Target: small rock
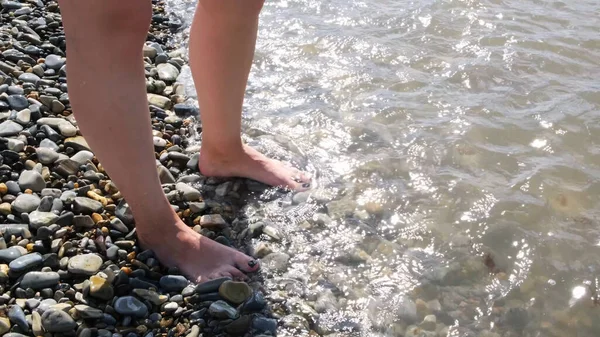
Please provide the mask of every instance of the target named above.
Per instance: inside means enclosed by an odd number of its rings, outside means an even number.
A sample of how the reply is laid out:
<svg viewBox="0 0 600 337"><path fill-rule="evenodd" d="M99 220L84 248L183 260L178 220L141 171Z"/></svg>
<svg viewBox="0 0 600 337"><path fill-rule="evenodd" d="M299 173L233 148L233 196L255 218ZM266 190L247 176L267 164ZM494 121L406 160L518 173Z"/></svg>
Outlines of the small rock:
<svg viewBox="0 0 600 337"><path fill-rule="evenodd" d="M158 306L164 303L168 300L168 296L159 294L157 292L150 290L137 288L132 290L135 295L148 301L154 305Z"/></svg>
<svg viewBox="0 0 600 337"><path fill-rule="evenodd" d="M72 209L74 213L81 213L85 214L100 213L102 212L103 206L101 202L85 197L76 197L73 201Z"/></svg>
<svg viewBox="0 0 600 337"><path fill-rule="evenodd" d="M144 304L134 297L130 296L125 296L117 299L114 303L114 308L119 314L138 317L143 317L147 314L148 309Z"/></svg>
<svg viewBox="0 0 600 337"><path fill-rule="evenodd" d="M88 215L75 215L73 219L73 225L77 228L89 229L93 228L95 224L92 218Z"/></svg>
<svg viewBox="0 0 600 337"><path fill-rule="evenodd" d="M76 137L72 137L65 139L64 144L67 147L71 147L78 151L82 151L83 150L92 152L89 146L85 140L82 136L74 136Z"/></svg>
<svg viewBox="0 0 600 337"><path fill-rule="evenodd" d="M34 170L24 170L19 177L18 182L19 185L22 190L30 189L35 192L41 192L42 189L46 187L46 183L40 173Z"/></svg>
<svg viewBox="0 0 600 337"><path fill-rule="evenodd" d="M15 119L18 123L22 125L26 125L30 122L31 118L31 111L28 109L23 109L16 114L16 118Z"/></svg>
<svg viewBox="0 0 600 337"><path fill-rule="evenodd" d="M118 218L114 217L110 222L110 226L118 231L122 233L128 233L129 231L128 227Z"/></svg>
<svg viewBox="0 0 600 337"><path fill-rule="evenodd" d="M243 282L225 281L219 288L219 295L226 300L237 305L242 303L247 300L251 296L253 292L247 283Z"/></svg>
<svg viewBox="0 0 600 337"><path fill-rule="evenodd" d="M18 305L12 305L9 310L8 312L8 316L11 322L18 325L23 331L29 331L29 324L28 324L23 311Z"/></svg>
<svg viewBox="0 0 600 337"><path fill-rule="evenodd" d="M217 292L220 287L224 282L232 280L230 279L232 278L225 277L223 278L213 279L198 285L195 290L196 293L201 294L212 293Z"/></svg>
<svg viewBox="0 0 600 337"><path fill-rule="evenodd" d="M88 160L92 160L94 156L92 152L84 150L78 152L70 158L73 161L79 164L80 165L84 165Z"/></svg>
<svg viewBox="0 0 600 337"><path fill-rule="evenodd" d="M50 212L41 212L36 210L29 214L29 223L32 228L37 229L44 226L49 226L53 224L58 220L59 216L54 213Z"/></svg>
<svg viewBox="0 0 600 337"><path fill-rule="evenodd" d="M81 316L82 318L87 319L95 319L102 318L104 314L103 311L89 306L87 305L79 304L81 305L75 305L74 307Z"/></svg>
<svg viewBox="0 0 600 337"><path fill-rule="evenodd" d="M23 130L23 126L11 120L8 120L1 123L0 124L0 137L12 136L16 135Z"/></svg>
<svg viewBox="0 0 600 337"><path fill-rule="evenodd" d="M290 257L289 255L281 252L276 252L268 255L262 259L262 263L265 269L273 270L275 272L281 273L286 271L288 267L288 264Z"/></svg>
<svg viewBox="0 0 600 337"><path fill-rule="evenodd" d="M9 331L10 331L11 326L10 321L7 317L0 317L0 335L3 335Z"/></svg>
<svg viewBox="0 0 600 337"><path fill-rule="evenodd" d="M131 225L134 223L134 219L133 215L129 206L125 201L125 199L121 199L121 200L117 206L115 211L115 215L125 224L127 225Z"/></svg>
<svg viewBox="0 0 600 337"><path fill-rule="evenodd" d="M172 82L176 81L179 74L179 70L174 66L171 64L167 63L157 64L158 75L160 79L166 82Z"/></svg>
<svg viewBox="0 0 600 337"><path fill-rule="evenodd" d="M187 184L181 182L176 184L176 188L177 190L182 192L183 196L186 201L196 201L200 199L201 195L201 193L196 189L192 187Z"/></svg>
<svg viewBox="0 0 600 337"><path fill-rule="evenodd" d="M68 271L73 274L92 275L98 272L103 262L102 258L95 254L84 254L82 255L77 255L69 259L68 267Z"/></svg>
<svg viewBox="0 0 600 337"><path fill-rule="evenodd" d="M65 123L61 123L57 126L62 136L67 137L71 137L76 136L77 132L77 128L74 126L69 122L63 122ZM63 109L64 111L64 107L63 105Z"/></svg>
<svg viewBox="0 0 600 337"><path fill-rule="evenodd" d="M41 200L37 195L33 194L21 194L13 201L11 205L14 210L20 214L23 213L29 213L33 211L39 207Z"/></svg>
<svg viewBox="0 0 600 337"><path fill-rule="evenodd" d="M46 331L51 333L70 332L74 331L77 327L77 323L70 317L68 313L55 309L47 309L43 314L41 318L42 320L42 325Z"/></svg>
<svg viewBox="0 0 600 337"><path fill-rule="evenodd" d="M202 215L200 221L200 225L205 228L214 229L222 229L227 227L228 225L225 221L220 214L209 214L207 215Z"/></svg>
<svg viewBox="0 0 600 337"><path fill-rule="evenodd" d="M212 303L207 311L214 317L222 319L235 319L237 316L237 311L232 307L224 301L219 300Z"/></svg>
<svg viewBox="0 0 600 337"><path fill-rule="evenodd" d="M41 314L36 311L32 311L32 330L35 336L42 336L44 333L42 326Z"/></svg>
<svg viewBox="0 0 600 337"><path fill-rule="evenodd" d="M40 79L41 78L32 73L24 73L20 75L19 75L18 79L23 82L25 83L29 83L36 84Z"/></svg>
<svg viewBox="0 0 600 337"><path fill-rule="evenodd" d="M10 105L11 109L18 111L19 111L29 107L29 103L26 97L22 95L11 95L7 97L8 104Z"/></svg>
<svg viewBox="0 0 600 337"><path fill-rule="evenodd" d="M9 263L18 258L22 256L23 254L19 248L15 247L9 247L11 248L1 249L0 252L0 261L7 263Z"/></svg>
<svg viewBox="0 0 600 337"><path fill-rule="evenodd" d="M90 279L90 296L98 298L104 300L108 300L112 299L114 295L114 291L111 283L107 280L99 276L91 276Z"/></svg>
<svg viewBox="0 0 600 337"><path fill-rule="evenodd" d="M20 257L10 262L9 267L12 272L19 273L25 271L42 264L43 260L42 255L36 252L37 253L31 253Z"/></svg>
<svg viewBox="0 0 600 337"><path fill-rule="evenodd" d="M149 93L147 95L148 104L156 106L163 109L169 109L172 107L172 103L170 99L166 97L160 95Z"/></svg>
<svg viewBox="0 0 600 337"><path fill-rule="evenodd" d="M172 184L176 182L175 178L173 176L169 170L165 167L161 165L157 167L157 168L161 184Z"/></svg>
<svg viewBox="0 0 600 337"><path fill-rule="evenodd" d="M277 320L259 316L256 316L252 323L252 327L257 330L263 332L267 332L271 334L275 334L277 329Z"/></svg>
<svg viewBox="0 0 600 337"><path fill-rule="evenodd" d="M176 275L166 275L160 278L160 285L163 289L168 292L179 292L185 288L188 284L188 280L184 276Z"/></svg>
<svg viewBox="0 0 600 337"><path fill-rule="evenodd" d="M21 287L25 289L30 288L36 290L46 288L51 288L58 284L60 277L58 273L54 272L45 272L31 271L25 274L21 282Z"/></svg>

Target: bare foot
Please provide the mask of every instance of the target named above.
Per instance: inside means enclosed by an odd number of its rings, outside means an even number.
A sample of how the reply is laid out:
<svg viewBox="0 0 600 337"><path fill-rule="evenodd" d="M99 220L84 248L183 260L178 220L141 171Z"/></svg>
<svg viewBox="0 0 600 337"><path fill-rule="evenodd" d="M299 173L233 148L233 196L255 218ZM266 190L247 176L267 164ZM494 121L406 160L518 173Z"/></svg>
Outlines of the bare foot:
<svg viewBox="0 0 600 337"><path fill-rule="evenodd" d="M243 150L239 151L231 152L208 150L201 148L199 162L199 168L201 173L207 176L218 177L240 177L252 179L266 184L272 186L278 186L288 188L292 190L305 190L310 188L310 179L304 173L277 160L271 159L249 146L243 144Z"/></svg>
<svg viewBox="0 0 600 337"><path fill-rule="evenodd" d="M138 239L145 249L151 249L162 264L179 268L190 280L201 283L211 279L222 277L230 277L234 279L247 279L245 273L254 272L259 269L259 263L252 258L236 250L206 238L191 229L179 220L174 226L163 226L160 231L154 230L146 232L137 232Z"/></svg>

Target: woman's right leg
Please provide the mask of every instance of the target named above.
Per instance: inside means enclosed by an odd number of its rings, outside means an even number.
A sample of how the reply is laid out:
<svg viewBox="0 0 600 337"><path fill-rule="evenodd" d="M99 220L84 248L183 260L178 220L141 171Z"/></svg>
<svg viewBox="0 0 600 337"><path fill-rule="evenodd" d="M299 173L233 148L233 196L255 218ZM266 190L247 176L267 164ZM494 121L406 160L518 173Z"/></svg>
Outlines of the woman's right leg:
<svg viewBox="0 0 600 337"><path fill-rule="evenodd" d="M203 281L210 278L222 276L244 277L243 271L248 272L257 270L258 266L253 259L235 250L203 237L181 222L171 207L164 194L157 174L145 87L142 49L149 27L152 10L150 0L103 0L99 1L69 0L59 0L67 40L68 80L69 95L76 119L83 135L131 207L135 218L138 237L144 247L153 250L161 262L167 265L176 266L194 280Z"/></svg>

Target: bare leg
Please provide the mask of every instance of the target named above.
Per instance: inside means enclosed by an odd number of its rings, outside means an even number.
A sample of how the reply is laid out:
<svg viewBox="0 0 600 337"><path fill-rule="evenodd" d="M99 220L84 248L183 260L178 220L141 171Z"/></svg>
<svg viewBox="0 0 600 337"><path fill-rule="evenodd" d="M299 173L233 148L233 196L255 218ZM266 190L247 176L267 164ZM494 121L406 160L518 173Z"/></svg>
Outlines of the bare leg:
<svg viewBox="0 0 600 337"><path fill-rule="evenodd" d="M242 105L247 81L253 58L258 26L258 16L264 0L200 0L193 22L190 43L190 63L202 111L203 139L199 163L200 171L205 175L226 177L231 176L246 177L274 186L282 186L297 190L309 187L309 179L296 169L289 167L278 161L270 159L250 147L243 145L240 137Z"/></svg>
<svg viewBox="0 0 600 337"><path fill-rule="evenodd" d="M214 277L224 276L243 277L242 271L255 271L258 267L250 257L199 235L181 222L170 206L161 188L156 168L146 95L142 53L142 46L149 28L151 13L151 2L139 0L132 1L112 0L91 1L73 0L61 0L60 4L67 38L68 72L69 95L82 133L132 208L136 222L138 237L142 244L155 252L162 263L178 267L194 280L202 281ZM100 93L105 98L98 100Z"/></svg>

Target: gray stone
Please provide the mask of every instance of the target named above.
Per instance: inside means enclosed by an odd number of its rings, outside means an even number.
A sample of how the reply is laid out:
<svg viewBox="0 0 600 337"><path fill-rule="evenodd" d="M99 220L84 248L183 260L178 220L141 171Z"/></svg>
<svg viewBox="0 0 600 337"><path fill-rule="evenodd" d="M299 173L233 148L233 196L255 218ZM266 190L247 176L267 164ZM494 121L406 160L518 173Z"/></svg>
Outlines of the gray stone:
<svg viewBox="0 0 600 337"><path fill-rule="evenodd" d="M74 307L81 316L82 318L87 319L95 319L102 318L104 313L102 312L104 311L89 306L87 305L79 304L81 305L75 305Z"/></svg>
<svg viewBox="0 0 600 337"><path fill-rule="evenodd" d="M85 197L76 197L72 203L72 208L74 213L81 213L86 214L97 213L101 213L103 206L101 202Z"/></svg>
<svg viewBox="0 0 600 337"><path fill-rule="evenodd" d="M45 62L46 66L51 69L58 70L65 64L66 60L66 59L58 55L51 54L47 56L46 55Z"/></svg>
<svg viewBox="0 0 600 337"><path fill-rule="evenodd" d="M159 283L162 289L168 292L179 292L185 288L188 284L188 280L184 276L176 275L166 275L161 278Z"/></svg>
<svg viewBox="0 0 600 337"><path fill-rule="evenodd" d="M65 122L58 125L58 128L62 136L67 137L71 137L76 136L77 132L77 128L69 122ZM64 111L64 107L63 105L63 109Z"/></svg>
<svg viewBox="0 0 600 337"><path fill-rule="evenodd" d="M31 254L24 255L10 262L9 267L12 272L19 273L28 270L41 264L43 261L42 255L38 253L29 253Z"/></svg>
<svg viewBox="0 0 600 337"><path fill-rule="evenodd" d="M132 296L124 296L117 299L114 303L114 308L119 314L124 315L138 317L143 317L147 314L148 308L139 300Z"/></svg>
<svg viewBox="0 0 600 337"><path fill-rule="evenodd" d="M39 162L45 165L49 165L52 164L57 161L59 157L58 153L54 150L49 148L42 147L38 147L37 149L36 147L36 152Z"/></svg>
<svg viewBox="0 0 600 337"><path fill-rule="evenodd" d="M51 212L41 212L36 210L29 214L29 223L32 228L37 229L43 226L49 226L53 224L58 220L59 216Z"/></svg>
<svg viewBox="0 0 600 337"><path fill-rule="evenodd" d="M206 203L204 202L190 202L189 205L189 207L193 214L194 213L200 213L207 209Z"/></svg>
<svg viewBox="0 0 600 337"><path fill-rule="evenodd" d="M37 120L37 125L47 125L57 129L60 124L65 123L69 123L69 122L62 118L54 117L44 117ZM50 102L54 99L53 97L49 97Z"/></svg>
<svg viewBox="0 0 600 337"><path fill-rule="evenodd" d="M11 248L1 249L0 252L0 261L7 263L9 263L14 260L22 256L23 254L21 250L19 248L15 247L9 247Z"/></svg>
<svg viewBox="0 0 600 337"><path fill-rule="evenodd" d="M93 152L83 150L78 152L70 158L72 161L76 162L81 165L85 164L88 160L92 160L94 156Z"/></svg>
<svg viewBox="0 0 600 337"><path fill-rule="evenodd" d="M179 70L174 66L171 64L167 63L157 64L158 75L159 79L160 79L166 82L175 82L179 74Z"/></svg>
<svg viewBox="0 0 600 337"><path fill-rule="evenodd" d="M99 270L103 262L102 258L95 254L84 254L82 255L77 255L69 259L68 267L68 271L73 274L88 275L92 275L96 274Z"/></svg>
<svg viewBox="0 0 600 337"><path fill-rule="evenodd" d="M183 198L187 201L196 201L201 198L201 193L196 189L184 183L181 183L181 182L176 184L176 189L181 192L182 192Z"/></svg>
<svg viewBox="0 0 600 337"><path fill-rule="evenodd" d="M19 214L24 213L29 213L37 209L40 204L41 200L37 195L33 194L21 194L12 202L11 207L15 211Z"/></svg>
<svg viewBox="0 0 600 337"><path fill-rule="evenodd" d="M160 95L149 93L147 95L148 104L153 105L163 109L169 109L172 107L172 103L170 99L166 97Z"/></svg>
<svg viewBox="0 0 600 337"><path fill-rule="evenodd" d="M228 181L218 186L215 191L216 195L220 197L224 197L225 196L231 191L233 183L230 181Z"/></svg>
<svg viewBox="0 0 600 337"><path fill-rule="evenodd" d="M19 185L22 190L30 189L35 192L39 192L47 186L41 174L34 170L24 170L19 177L18 182Z"/></svg>
<svg viewBox="0 0 600 337"><path fill-rule="evenodd" d="M40 143L39 147L48 148L58 152L59 149L59 147L56 143L49 139L45 138L40 142Z"/></svg>
<svg viewBox="0 0 600 337"><path fill-rule="evenodd" d="M410 323L416 322L418 318L416 305L415 302L406 296L401 296L397 302L399 304L396 309L397 316L403 320Z"/></svg>
<svg viewBox="0 0 600 337"><path fill-rule="evenodd" d="M165 139L158 137L153 137L153 142L155 147L159 148L163 148L166 147L167 143Z"/></svg>
<svg viewBox="0 0 600 337"><path fill-rule="evenodd" d="M56 272L45 272L31 271L25 274L21 282L21 287L25 289L30 288L36 290L46 288L51 288L55 286L59 283L60 275Z"/></svg>
<svg viewBox="0 0 600 337"><path fill-rule="evenodd" d="M262 259L262 263L265 269L275 271L273 272L281 273L286 271L288 267L288 264L290 257L289 255L281 252L276 252L268 255Z"/></svg>
<svg viewBox="0 0 600 337"><path fill-rule="evenodd" d="M55 198L60 198L62 194L62 192L60 189L52 188L44 188L41 192L42 197L43 197L49 196Z"/></svg>
<svg viewBox="0 0 600 337"><path fill-rule="evenodd" d="M25 144L23 141L16 139L8 139L8 149L16 152L20 152L24 150Z"/></svg>
<svg viewBox="0 0 600 337"><path fill-rule="evenodd" d="M277 329L277 320L269 318L258 316L253 320L252 325L252 327L257 330L261 332L267 332L271 334L275 334Z"/></svg>
<svg viewBox="0 0 600 337"><path fill-rule="evenodd" d="M223 278L213 279L198 285L195 289L195 292L199 294L204 294L217 292L219 288L224 282L232 280L230 279L232 278L224 277Z"/></svg>
<svg viewBox="0 0 600 337"><path fill-rule="evenodd" d="M51 333L70 332L74 331L77 327L77 323L73 320L69 314L63 311L55 309L49 309L44 312L41 318L43 327L46 331Z"/></svg>
<svg viewBox="0 0 600 337"><path fill-rule="evenodd" d="M78 163L70 159L65 159L63 160L59 160L56 165L55 167L55 171L63 176L76 175L79 170L81 165Z"/></svg>
<svg viewBox="0 0 600 337"><path fill-rule="evenodd" d="M161 165L157 167L157 168L161 184L171 184L176 182L175 178L173 176L169 170L165 167Z"/></svg>
<svg viewBox="0 0 600 337"><path fill-rule="evenodd" d="M31 111L28 109L23 109L18 112L15 117L16 122L17 122L22 125L26 125L30 122L31 118Z"/></svg>
<svg viewBox="0 0 600 337"><path fill-rule="evenodd" d="M22 95L11 95L6 98L10 107L14 110L19 111L24 109L28 107L29 103L26 97Z"/></svg>
<svg viewBox="0 0 600 337"><path fill-rule="evenodd" d="M122 233L128 233L129 231L128 227L118 218L114 217L110 222L110 226L114 229Z"/></svg>
<svg viewBox="0 0 600 337"><path fill-rule="evenodd" d="M39 311L42 313L44 313L44 312L52 307L57 304L57 301L53 299L49 298L51 299L45 299L41 301L37 309Z"/></svg>
<svg viewBox="0 0 600 337"><path fill-rule="evenodd" d="M133 215L129 206L125 201L124 199L121 199L115 211L115 215L126 225L130 225L134 223L134 220Z"/></svg>
<svg viewBox="0 0 600 337"><path fill-rule="evenodd" d="M213 302L210 306L208 310L209 314L216 318L223 319L235 319L238 315L236 309L230 306L227 302L220 300Z"/></svg>
<svg viewBox="0 0 600 337"><path fill-rule="evenodd" d="M75 215L73 219L73 225L77 228L89 229L93 228L95 224L92 218L88 215Z"/></svg>
<svg viewBox="0 0 600 337"><path fill-rule="evenodd" d="M12 305L9 310L8 312L8 316L11 322L18 325L23 331L29 331L29 326L25 317L25 315L22 309L17 305Z"/></svg>
<svg viewBox="0 0 600 337"><path fill-rule="evenodd" d="M1 123L0 124L0 137L12 136L16 135L23 130L23 126L13 121L9 120L8 120Z"/></svg>
<svg viewBox="0 0 600 337"><path fill-rule="evenodd" d="M25 83L29 83L36 84L40 79L40 77L39 77L33 73L23 73L18 77L19 81L21 81Z"/></svg>

